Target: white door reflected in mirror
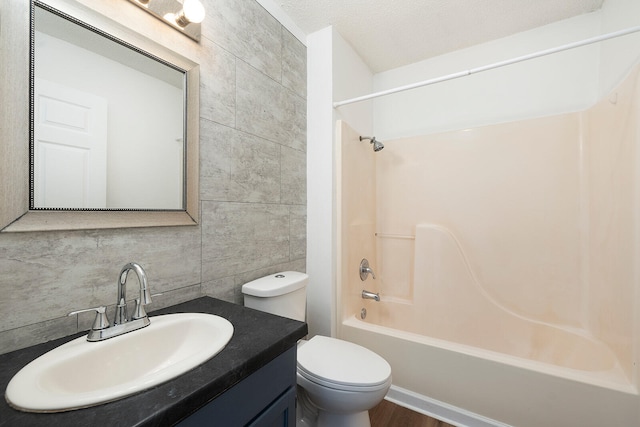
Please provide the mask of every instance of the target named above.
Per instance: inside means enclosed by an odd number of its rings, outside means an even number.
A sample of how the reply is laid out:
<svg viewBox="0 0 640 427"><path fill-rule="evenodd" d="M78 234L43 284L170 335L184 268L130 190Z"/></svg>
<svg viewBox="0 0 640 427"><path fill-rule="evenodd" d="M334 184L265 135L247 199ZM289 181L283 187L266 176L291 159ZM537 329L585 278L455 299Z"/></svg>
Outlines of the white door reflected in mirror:
<svg viewBox="0 0 640 427"><path fill-rule="evenodd" d="M33 135L32 194L32 209L149 210L185 210L185 122L186 78L185 71L97 33L42 8L35 6Z"/></svg>
<svg viewBox="0 0 640 427"><path fill-rule="evenodd" d="M44 208L69 207L100 209L107 207L107 99L41 79L37 79L35 85L34 104L34 165L34 202L36 206Z"/></svg>

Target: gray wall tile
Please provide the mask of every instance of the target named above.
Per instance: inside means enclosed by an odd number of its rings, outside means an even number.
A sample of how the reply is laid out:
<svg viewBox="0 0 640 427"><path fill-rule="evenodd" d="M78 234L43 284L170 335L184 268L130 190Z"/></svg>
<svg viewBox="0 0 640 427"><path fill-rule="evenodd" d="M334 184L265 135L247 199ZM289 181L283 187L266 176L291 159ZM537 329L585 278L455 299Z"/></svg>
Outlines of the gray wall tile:
<svg viewBox="0 0 640 427"><path fill-rule="evenodd" d="M302 259L306 259L306 237L307 223L306 206L290 206L290 258L293 260Z"/></svg>
<svg viewBox="0 0 640 427"><path fill-rule="evenodd" d="M78 332L77 323L75 318L65 316L62 318L58 318L5 331L0 332L0 352L5 353L20 349L29 346L71 335Z"/></svg>
<svg viewBox="0 0 640 427"><path fill-rule="evenodd" d="M306 153L283 146L281 150L281 202L287 204L306 205Z"/></svg>
<svg viewBox="0 0 640 427"><path fill-rule="evenodd" d="M278 21L256 2L252 0L204 0L208 18L202 23L203 36L211 40L236 56L277 81L281 82L282 66L281 26Z"/></svg>
<svg viewBox="0 0 640 427"><path fill-rule="evenodd" d="M234 276L230 276L215 280L202 283L202 289L204 294L213 297L226 301L239 304L242 304L242 300L239 296L238 290L235 284Z"/></svg>
<svg viewBox="0 0 640 427"><path fill-rule="evenodd" d="M152 293L162 292L169 289L200 283L200 235L198 227L144 228L138 229L77 232L61 232L0 234L0 269L3 273L0 282L0 312L13 314L9 316L0 316L0 331L64 316L71 311L116 302L116 282L121 268L129 261L138 262L146 271ZM127 288L129 297L137 295L137 281L131 276ZM24 307L21 311L14 309Z"/></svg>
<svg viewBox="0 0 640 427"><path fill-rule="evenodd" d="M252 135L202 120L201 127L202 138L201 149L201 166L202 172L201 199L210 200L274 203L280 201L280 145Z"/></svg>
<svg viewBox="0 0 640 427"><path fill-rule="evenodd" d="M202 226L203 230L203 280L207 281L242 273L289 261L289 207L280 205L213 202L202 202L203 208Z"/></svg>
<svg viewBox="0 0 640 427"><path fill-rule="evenodd" d="M202 118L233 127L235 126L236 70L236 57L204 37L201 42L203 47L199 58L200 70L200 114Z"/></svg>
<svg viewBox="0 0 640 427"><path fill-rule="evenodd" d="M282 66L282 85L291 90L296 94L306 99L307 90L306 47L288 31L282 28L282 53L283 57Z"/></svg>
<svg viewBox="0 0 640 427"><path fill-rule="evenodd" d="M306 151L306 103L304 99L244 62L238 60L236 75L237 79L236 118L236 125L238 129L301 151Z"/></svg>

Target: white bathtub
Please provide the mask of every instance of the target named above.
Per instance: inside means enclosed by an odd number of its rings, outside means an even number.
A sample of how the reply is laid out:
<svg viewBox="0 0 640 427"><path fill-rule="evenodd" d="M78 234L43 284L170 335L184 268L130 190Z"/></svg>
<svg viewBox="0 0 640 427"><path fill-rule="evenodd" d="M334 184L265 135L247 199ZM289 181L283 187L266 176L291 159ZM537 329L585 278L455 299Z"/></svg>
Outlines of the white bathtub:
<svg viewBox="0 0 640 427"><path fill-rule="evenodd" d="M338 331L339 337L360 344L380 354L391 364L393 378L392 399L458 425L537 427L543 426L584 427L636 427L640 410L637 406L637 391L628 373L630 369L622 369L616 356L607 345L583 330L541 322L523 316L499 304L479 283L470 268L455 237L444 227L429 225L416 228L414 286L411 298L390 297L381 292L381 302L357 299L358 308L343 320ZM366 318L361 320L360 310L366 308Z"/></svg>
<svg viewBox="0 0 640 427"><path fill-rule="evenodd" d="M638 420L637 391L620 372L615 362L602 360L601 370L585 358L581 366L594 369L575 369L532 360L369 323L353 316L343 321L340 330L340 337L367 347L384 357L392 366L393 384L389 397L404 405L460 426L501 426L508 425L522 427L559 426L568 427L633 427ZM367 303L369 313L375 310L372 303ZM380 305L395 305L383 301Z"/></svg>

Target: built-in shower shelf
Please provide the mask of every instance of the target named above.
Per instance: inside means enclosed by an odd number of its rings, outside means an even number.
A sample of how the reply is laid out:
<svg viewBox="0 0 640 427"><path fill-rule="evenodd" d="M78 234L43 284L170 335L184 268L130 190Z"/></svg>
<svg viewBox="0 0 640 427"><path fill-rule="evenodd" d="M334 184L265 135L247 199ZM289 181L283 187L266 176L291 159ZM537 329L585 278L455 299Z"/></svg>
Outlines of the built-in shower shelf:
<svg viewBox="0 0 640 427"><path fill-rule="evenodd" d="M375 235L376 237L385 238L401 239L410 240L415 240L415 235L408 235L396 234L380 233L376 232Z"/></svg>

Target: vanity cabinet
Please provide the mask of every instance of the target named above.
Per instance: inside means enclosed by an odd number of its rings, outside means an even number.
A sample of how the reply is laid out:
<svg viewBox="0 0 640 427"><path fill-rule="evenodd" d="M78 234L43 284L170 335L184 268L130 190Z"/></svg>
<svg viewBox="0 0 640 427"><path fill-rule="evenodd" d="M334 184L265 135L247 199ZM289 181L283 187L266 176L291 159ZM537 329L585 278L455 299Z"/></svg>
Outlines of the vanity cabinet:
<svg viewBox="0 0 640 427"><path fill-rule="evenodd" d="M273 427L295 427L296 365L296 347L294 346L245 379L216 398L187 418L176 425L180 427L229 426Z"/></svg>

